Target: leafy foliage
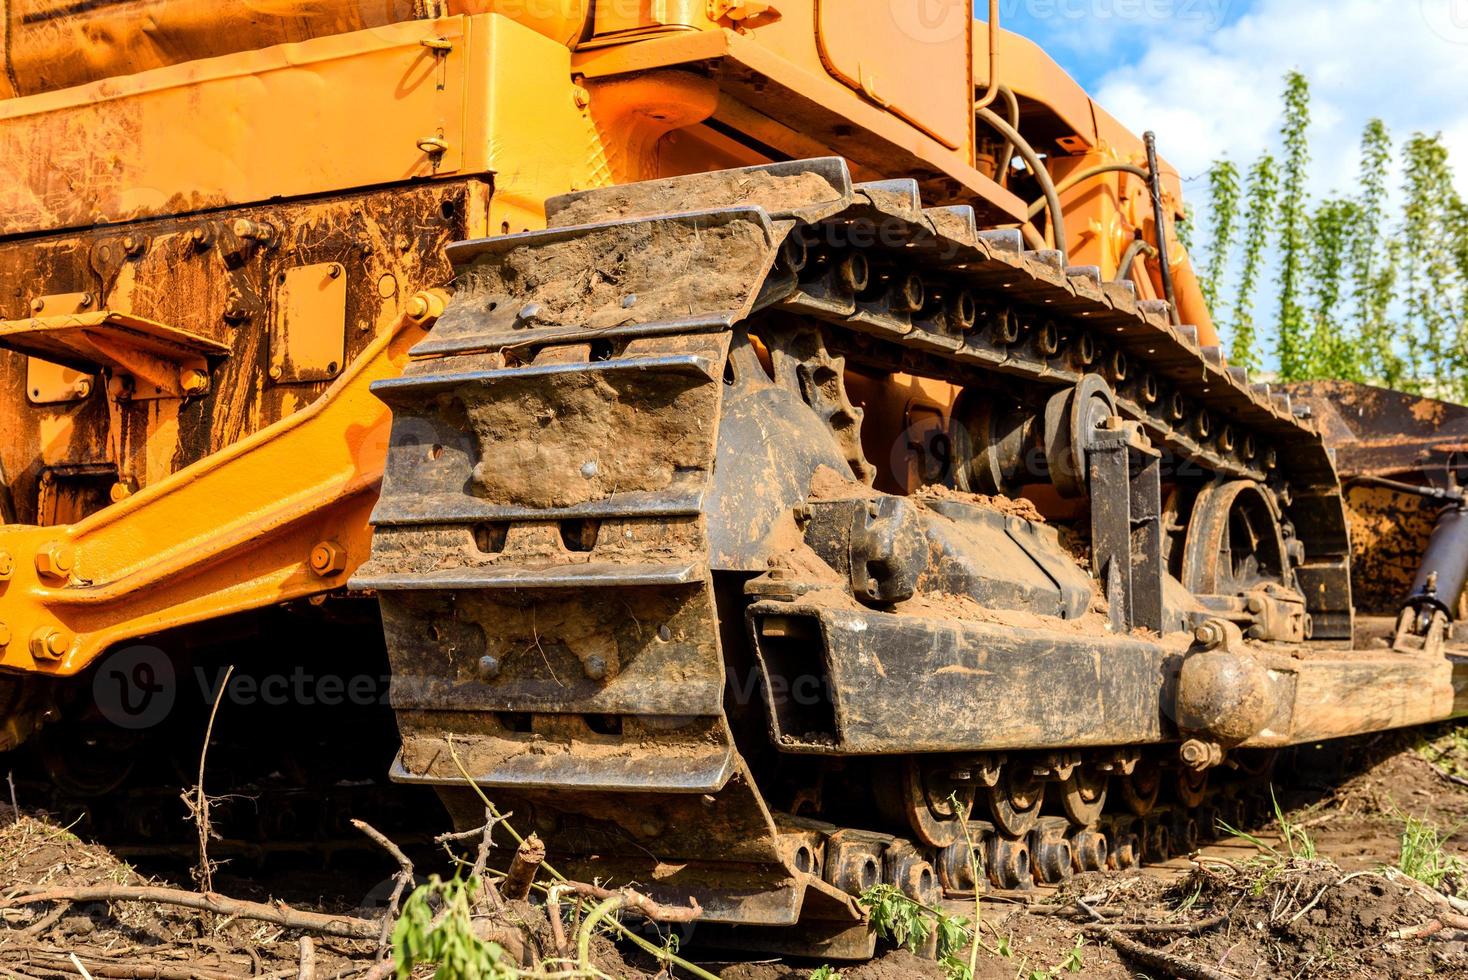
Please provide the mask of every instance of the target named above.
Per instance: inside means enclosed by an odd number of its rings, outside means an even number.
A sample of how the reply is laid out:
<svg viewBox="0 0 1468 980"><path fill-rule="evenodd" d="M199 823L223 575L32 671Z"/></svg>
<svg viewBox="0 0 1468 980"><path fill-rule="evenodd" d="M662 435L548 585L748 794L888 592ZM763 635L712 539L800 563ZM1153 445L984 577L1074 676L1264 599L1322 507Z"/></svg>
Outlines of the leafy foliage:
<svg viewBox="0 0 1468 980"><path fill-rule="evenodd" d="M1207 262L1201 282L1202 291L1210 310L1218 310L1220 293L1229 255L1234 243L1240 199L1240 184L1238 167L1230 160L1224 159L1216 162L1209 172L1209 210L1212 217Z"/></svg>
<svg viewBox="0 0 1468 980"><path fill-rule="evenodd" d="M1308 374L1305 332L1305 312L1301 299L1302 278L1308 245L1307 187L1309 156L1307 133L1310 120L1308 82L1300 72L1291 72L1286 77L1284 122L1280 132L1284 149L1284 169L1279 203L1280 253L1281 258L1278 333L1278 353L1280 376L1285 380L1296 380Z"/></svg>
<svg viewBox="0 0 1468 980"><path fill-rule="evenodd" d="M465 881L457 878L445 881L434 875L428 883L415 889L405 904L391 937L397 980L408 980L417 965L436 965L435 980L454 980L465 977L477 977L486 980L511 980L518 975L517 969L506 961L503 948L494 943L481 941L474 935L471 916L473 898L479 887L478 880Z"/></svg>
<svg viewBox="0 0 1468 980"><path fill-rule="evenodd" d="M1251 166L1247 187L1248 206L1242 268L1237 295L1233 305L1235 313L1230 359L1235 364L1256 370L1260 365L1253 311L1254 296L1272 228L1277 185L1276 165L1273 157L1266 152Z"/></svg>
<svg viewBox="0 0 1468 980"><path fill-rule="evenodd" d="M963 950L977 940L968 920L961 916L950 916L940 910L913 901L892 885L878 884L864 891L858 901L868 909L870 922L878 936L918 953L936 935L937 958L950 980L973 980L973 974L968 960L962 956Z"/></svg>
<svg viewBox="0 0 1468 980"><path fill-rule="evenodd" d="M1280 156L1266 152L1250 167L1241 190L1238 167L1230 160L1216 160L1209 173L1210 219L1206 260L1200 272L1200 285L1217 322L1228 320L1230 362L1253 370L1274 366L1283 381L1337 378L1371 383L1458 401L1468 400L1468 204L1456 189L1449 154L1440 134L1415 133L1398 147L1381 119L1371 119L1362 131L1358 174L1353 189L1313 204L1308 195L1310 88L1302 74L1286 75ZM1269 268L1278 268L1279 309L1273 325L1255 324L1255 297L1262 277ZM1232 297L1223 288L1232 268L1239 270ZM1394 200L1391 175L1395 167L1401 170L1402 182ZM1273 348L1275 360L1266 365L1260 353Z"/></svg>

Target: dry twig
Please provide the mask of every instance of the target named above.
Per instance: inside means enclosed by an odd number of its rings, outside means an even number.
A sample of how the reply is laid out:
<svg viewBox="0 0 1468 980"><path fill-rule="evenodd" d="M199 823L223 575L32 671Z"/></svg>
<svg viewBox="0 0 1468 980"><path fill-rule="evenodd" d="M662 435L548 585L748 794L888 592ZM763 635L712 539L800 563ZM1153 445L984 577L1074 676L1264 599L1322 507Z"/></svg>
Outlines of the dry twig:
<svg viewBox="0 0 1468 980"><path fill-rule="evenodd" d="M379 937L380 923L348 915L332 915L295 910L281 903L275 905L230 899L215 893L202 893L162 887L109 885L53 889L32 893L24 893L0 902L1 908L55 901L86 902L141 902L174 906L268 923L287 928L300 929L340 938L373 940Z"/></svg>

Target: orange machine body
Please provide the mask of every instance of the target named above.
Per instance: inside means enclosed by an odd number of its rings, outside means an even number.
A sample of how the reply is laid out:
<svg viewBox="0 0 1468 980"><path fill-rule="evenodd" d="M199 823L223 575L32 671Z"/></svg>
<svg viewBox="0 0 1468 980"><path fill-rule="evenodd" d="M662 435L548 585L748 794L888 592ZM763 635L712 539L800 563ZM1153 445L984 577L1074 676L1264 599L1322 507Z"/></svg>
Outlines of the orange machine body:
<svg viewBox="0 0 1468 980"><path fill-rule="evenodd" d="M910 6L882 0L619 0L126 0L81 6L53 0L10 0L0 100L0 480L6 512L0 531L0 668L10 673L74 675L116 644L174 627L339 590L369 551L369 515L382 469L389 415L367 386L402 369L408 348L437 315L451 273L442 255L447 241L538 227L546 198L575 189L784 158L843 155L862 178L916 177L927 201L973 205L987 225L1024 224L1033 202L996 179L993 135L974 117L975 98L991 84L987 26L971 19L968 1ZM999 80L1016 94L1020 128L1057 180L1104 163L1146 164L1143 146L1029 41L1003 32L997 41ZM1071 263L1134 279L1143 299L1160 296L1160 269L1146 254L1119 269L1134 240L1156 241L1151 195L1141 178L1111 171L1062 192ZM1167 228L1180 315L1216 343L1184 251ZM892 396L946 411L946 392L894 377ZM1162 167L1168 223L1182 212L1177 174Z"/></svg>

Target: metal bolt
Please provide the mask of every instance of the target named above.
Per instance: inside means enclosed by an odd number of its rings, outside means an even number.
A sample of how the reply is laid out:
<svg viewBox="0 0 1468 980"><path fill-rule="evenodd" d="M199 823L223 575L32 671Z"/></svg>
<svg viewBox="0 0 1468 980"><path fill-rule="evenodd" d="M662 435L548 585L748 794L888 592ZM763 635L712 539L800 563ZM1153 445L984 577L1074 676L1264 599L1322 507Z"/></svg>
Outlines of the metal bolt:
<svg viewBox="0 0 1468 980"><path fill-rule="evenodd" d="M1258 596L1250 596L1247 601L1247 608L1250 613L1254 614L1258 614L1263 612L1265 608L1265 603L1263 598Z"/></svg>
<svg viewBox="0 0 1468 980"><path fill-rule="evenodd" d="M64 581L69 577L75 563L75 552L71 546L56 541L42 547L35 556L35 565L38 572L45 579Z"/></svg>
<svg viewBox="0 0 1468 980"><path fill-rule="evenodd" d="M1179 748L1179 759L1189 768L1199 772L1220 765L1223 760L1223 751L1221 746L1211 742L1207 742L1197 739L1188 739Z"/></svg>
<svg viewBox="0 0 1468 980"><path fill-rule="evenodd" d="M85 399L89 397L93 389L93 385L91 379L81 379L75 385L73 389L74 396L78 399Z"/></svg>
<svg viewBox="0 0 1468 980"><path fill-rule="evenodd" d="M124 237L122 244L125 254L130 257L137 257L143 253L145 246L145 241L139 236L133 235L129 235Z"/></svg>
<svg viewBox="0 0 1468 980"><path fill-rule="evenodd" d="M598 654L589 655L583 665L586 676L593 681L602 681L608 676L608 665L604 657Z"/></svg>
<svg viewBox="0 0 1468 980"><path fill-rule="evenodd" d="M45 307L45 300L41 298L38 298L32 301L31 306L32 312L39 313L43 311Z"/></svg>
<svg viewBox="0 0 1468 980"><path fill-rule="evenodd" d="M329 269L329 277L333 279L341 278L340 277L343 271L342 267L338 264L332 264Z"/></svg>
<svg viewBox="0 0 1468 980"><path fill-rule="evenodd" d="M8 552L0 551L0 581L5 581L10 579L13 575L15 566L13 557Z"/></svg>
<svg viewBox="0 0 1468 980"><path fill-rule="evenodd" d="M347 565L347 555L344 549L337 543L333 541L324 541L316 545L311 552L309 562L312 572L323 578L337 575L344 571Z"/></svg>
<svg viewBox="0 0 1468 980"><path fill-rule="evenodd" d="M90 308L94 302L94 297L89 293L83 293L78 302L78 306L83 309Z"/></svg>
<svg viewBox="0 0 1468 980"><path fill-rule="evenodd" d="M185 395L198 395L207 391L209 387L209 376L205 371L195 368L185 368L180 371L179 380L181 389Z"/></svg>
<svg viewBox="0 0 1468 980"><path fill-rule="evenodd" d="M12 639L12 635L9 625L0 621L0 650L8 647Z"/></svg>
<svg viewBox="0 0 1468 980"><path fill-rule="evenodd" d="M1194 633L1195 640L1200 644L1211 649L1223 643L1226 637L1226 633L1222 624L1215 620L1208 620L1196 627Z"/></svg>
<svg viewBox="0 0 1468 980"><path fill-rule="evenodd" d="M269 377L273 380L280 380L283 376L283 369L278 366L273 366L268 370Z"/></svg>
<svg viewBox="0 0 1468 980"><path fill-rule="evenodd" d="M236 236L242 239L253 240L263 244L272 241L275 236L275 230L269 223L257 222L242 218L236 220L233 225L233 229Z"/></svg>
<svg viewBox="0 0 1468 980"><path fill-rule="evenodd" d="M493 680L500 675L502 667L500 659L492 655L485 655L478 661L478 673L483 680Z"/></svg>
<svg viewBox="0 0 1468 980"><path fill-rule="evenodd" d="M69 645L69 639L61 631L52 627L40 627L32 634L30 642L30 650L33 657L39 660L56 661L61 659L66 652Z"/></svg>
<svg viewBox="0 0 1468 980"><path fill-rule="evenodd" d="M128 498L135 492L135 488L130 479L125 479L116 483L110 488L109 497L113 503L118 503Z"/></svg>

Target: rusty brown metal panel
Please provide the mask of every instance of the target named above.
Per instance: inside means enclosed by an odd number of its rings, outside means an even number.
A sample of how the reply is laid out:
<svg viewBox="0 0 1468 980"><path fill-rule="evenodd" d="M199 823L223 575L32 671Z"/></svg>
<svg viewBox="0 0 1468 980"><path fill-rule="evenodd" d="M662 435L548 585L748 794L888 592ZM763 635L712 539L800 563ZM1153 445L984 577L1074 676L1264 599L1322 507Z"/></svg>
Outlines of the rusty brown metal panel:
<svg viewBox="0 0 1468 980"><path fill-rule="evenodd" d="M297 378L269 378L270 336L280 300L277 278L298 269L333 264L341 268L342 307L329 328L340 335L342 367L400 314L401 304L419 288L445 283L450 277L444 247L464 234L471 182L454 182L429 187L347 196L320 202L272 205L205 216L0 243L0 319L25 322L36 296L88 293L98 306L129 312L203 338L227 353L209 358L210 390L203 398L113 401L100 376L93 376L86 396L33 405L31 359L13 351L0 351L0 463L10 478L20 522L42 519L37 506L41 475L47 467L105 463L136 489L225 447L309 403L325 390L331 371Z"/></svg>

